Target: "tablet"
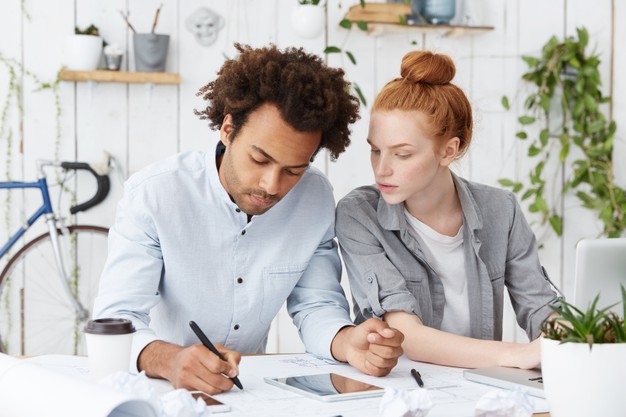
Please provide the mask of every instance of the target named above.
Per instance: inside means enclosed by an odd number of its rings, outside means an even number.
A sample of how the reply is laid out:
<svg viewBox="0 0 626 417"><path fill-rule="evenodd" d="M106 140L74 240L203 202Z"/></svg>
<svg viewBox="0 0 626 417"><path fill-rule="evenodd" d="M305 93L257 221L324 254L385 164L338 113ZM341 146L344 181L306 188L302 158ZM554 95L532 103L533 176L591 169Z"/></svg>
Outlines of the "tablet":
<svg viewBox="0 0 626 417"><path fill-rule="evenodd" d="M350 378L334 373L323 373L325 374L304 375L274 378L265 377L265 382L279 387L308 397L327 402L369 397L381 396L384 392L383 388Z"/></svg>

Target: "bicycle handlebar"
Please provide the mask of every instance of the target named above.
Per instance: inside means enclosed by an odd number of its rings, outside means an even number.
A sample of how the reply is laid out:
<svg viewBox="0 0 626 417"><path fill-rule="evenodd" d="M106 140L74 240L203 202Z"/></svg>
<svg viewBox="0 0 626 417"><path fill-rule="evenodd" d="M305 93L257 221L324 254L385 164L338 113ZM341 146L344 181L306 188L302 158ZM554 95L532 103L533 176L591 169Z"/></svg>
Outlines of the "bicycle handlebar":
<svg viewBox="0 0 626 417"><path fill-rule="evenodd" d="M97 189L95 195L86 202L70 207L70 213L75 214L82 211L85 211L103 201L109 193L110 187L110 181L108 175L99 175L89 164L82 162L61 162L60 165L63 169L70 170L85 170L91 173L96 178L97 184Z"/></svg>

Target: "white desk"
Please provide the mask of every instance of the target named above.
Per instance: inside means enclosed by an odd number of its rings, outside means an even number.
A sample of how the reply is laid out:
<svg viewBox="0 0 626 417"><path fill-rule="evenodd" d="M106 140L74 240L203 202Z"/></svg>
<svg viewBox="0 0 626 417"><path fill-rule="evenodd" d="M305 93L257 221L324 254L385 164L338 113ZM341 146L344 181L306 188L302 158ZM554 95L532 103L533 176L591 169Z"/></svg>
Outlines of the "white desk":
<svg viewBox="0 0 626 417"><path fill-rule="evenodd" d="M328 403L307 398L270 385L264 382L263 378L269 376L278 377L329 372L334 372L382 387L389 386L399 389L418 389L410 373L411 367L419 370L435 404L428 417L448 416L463 417L473 417L474 406L480 397L495 388L465 380L462 376L462 369L413 362L404 357L388 376L379 378L366 375L345 364L332 364L309 355L299 354L297 355L274 355L244 356L240 365L240 379L244 387L243 392L237 389L215 396L221 401L232 406L232 412L216 414L221 417L242 417L246 416L265 417L294 417L315 416L328 417L340 415L344 417L377 417L380 397ZM86 378L88 373L86 357L56 356L51 355L27 359L23 361L34 362L54 371L72 374L78 378ZM165 393L173 388L166 380L150 380L157 392ZM547 411L547 403L539 398L531 397L537 411ZM49 415L64 415L61 409L59 414L51 413Z"/></svg>

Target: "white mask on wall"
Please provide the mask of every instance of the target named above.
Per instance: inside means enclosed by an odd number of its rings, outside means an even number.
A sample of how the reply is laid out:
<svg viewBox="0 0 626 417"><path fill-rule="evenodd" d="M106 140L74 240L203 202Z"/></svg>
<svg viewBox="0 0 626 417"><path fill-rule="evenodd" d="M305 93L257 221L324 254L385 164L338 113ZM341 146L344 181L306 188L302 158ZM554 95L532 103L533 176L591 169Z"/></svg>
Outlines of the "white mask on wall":
<svg viewBox="0 0 626 417"><path fill-rule="evenodd" d="M225 23L224 19L219 15L210 9L205 7L200 7L185 20L186 27L194 36L198 42L203 46L209 46L217 40L219 30L223 28Z"/></svg>

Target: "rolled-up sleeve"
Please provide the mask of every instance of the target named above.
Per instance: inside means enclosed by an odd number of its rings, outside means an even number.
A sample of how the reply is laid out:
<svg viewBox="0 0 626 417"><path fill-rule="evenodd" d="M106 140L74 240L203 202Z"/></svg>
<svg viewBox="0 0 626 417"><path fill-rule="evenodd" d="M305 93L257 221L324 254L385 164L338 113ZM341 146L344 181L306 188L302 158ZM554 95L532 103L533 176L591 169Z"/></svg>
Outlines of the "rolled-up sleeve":
<svg viewBox="0 0 626 417"><path fill-rule="evenodd" d="M383 233L380 226L375 222L375 216L368 216L357 200L349 197L341 200L337 207L336 216L336 231L341 250L341 254L345 264L350 282L351 291L360 313L365 318L375 317L380 318L387 312L396 311L403 311L421 316L419 303L413 294L408 290L405 277L387 257L385 248L375 233Z"/></svg>
<svg viewBox="0 0 626 417"><path fill-rule="evenodd" d="M109 231L108 257L101 277L98 296L95 301L93 313L94 318L112 317L129 319L133 322L135 329L131 354L131 370L137 371L137 358L146 345L158 338L150 327L150 311L159 301L158 289L163 267L163 262L159 243L154 225L148 216L140 198L133 194L133 189L127 183L124 196L117 206L115 225Z"/></svg>
<svg viewBox="0 0 626 417"><path fill-rule="evenodd" d="M513 208L513 214L511 226L509 233L509 244L507 250L506 269L505 280L516 316L518 324L524 329L531 340L536 339L541 333L540 327L553 311L548 305L557 303L556 295L542 274L540 262L538 256L536 239L526 220L514 195L509 194Z"/></svg>

